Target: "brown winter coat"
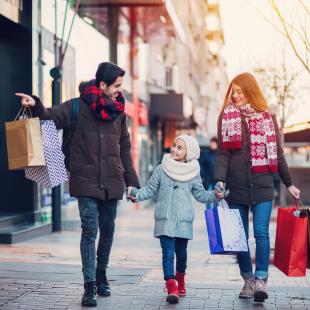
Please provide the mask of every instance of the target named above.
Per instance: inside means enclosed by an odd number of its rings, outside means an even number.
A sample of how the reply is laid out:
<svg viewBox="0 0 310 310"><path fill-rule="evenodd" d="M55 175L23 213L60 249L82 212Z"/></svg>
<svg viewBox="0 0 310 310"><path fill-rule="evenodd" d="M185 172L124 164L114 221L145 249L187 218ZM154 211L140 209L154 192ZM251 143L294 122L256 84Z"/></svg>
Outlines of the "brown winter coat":
<svg viewBox="0 0 310 310"><path fill-rule="evenodd" d="M69 187L71 196L78 197L85 196L100 199L122 199L124 191L124 182L129 186L139 187L139 183L137 175L133 167L131 152L131 144L126 121L126 116L124 113L114 121L103 121L96 118L94 114L84 102L80 98L80 108L75 131L71 146ZM53 119L58 129L65 129L71 127L71 100L67 101L59 105L46 109L37 97L33 97L37 100L33 110L34 116L39 116L42 120Z"/></svg>
<svg viewBox="0 0 310 310"><path fill-rule="evenodd" d="M244 117L242 117L242 145L241 149L236 150L222 149L220 145L217 155L215 173L215 180L226 182L226 186L230 192L228 200L229 202L234 203L250 205L274 199L274 192L273 173L261 173L253 174L251 170L250 147L250 138L248 128ZM277 123L273 116L273 121L275 128L277 140L277 147L278 169L280 177L283 183L288 187L292 185L292 181L280 142L280 135ZM219 129L219 141L221 141L221 129Z"/></svg>

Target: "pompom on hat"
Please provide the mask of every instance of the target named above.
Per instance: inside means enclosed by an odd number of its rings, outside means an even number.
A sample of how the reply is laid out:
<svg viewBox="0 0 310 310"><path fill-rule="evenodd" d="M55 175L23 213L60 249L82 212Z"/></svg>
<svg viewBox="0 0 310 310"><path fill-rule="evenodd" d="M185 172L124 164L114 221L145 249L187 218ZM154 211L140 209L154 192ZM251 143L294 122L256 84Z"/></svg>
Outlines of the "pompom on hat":
<svg viewBox="0 0 310 310"><path fill-rule="evenodd" d="M191 161L195 159L196 161L200 156L200 147L198 142L197 139L189 135L184 134L176 137L175 140L179 139L183 140L186 146L187 152L186 157L186 161Z"/></svg>

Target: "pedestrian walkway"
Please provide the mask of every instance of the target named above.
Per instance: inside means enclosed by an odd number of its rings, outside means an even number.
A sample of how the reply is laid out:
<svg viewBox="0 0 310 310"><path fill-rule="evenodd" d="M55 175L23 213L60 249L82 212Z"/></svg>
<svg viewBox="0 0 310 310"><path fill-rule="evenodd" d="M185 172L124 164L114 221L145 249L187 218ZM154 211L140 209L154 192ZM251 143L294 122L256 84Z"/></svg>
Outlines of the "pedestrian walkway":
<svg viewBox="0 0 310 310"><path fill-rule="evenodd" d="M147 310L156 309L257 309L310 309L310 276L299 278L288 278L275 268L271 266L269 286L269 299L263 304L253 304L253 300L239 300L237 296L242 285L235 257L231 256L214 256L209 254L208 244L205 228L203 206L197 205L195 225L194 240L190 242L188 251L189 255L187 279L188 285L188 294L175 305L166 305L163 279L161 267L161 251L158 240L152 237L153 233L153 213L152 208L142 208L136 211L133 205L123 202L119 208L115 240L110 259L110 267L108 272L112 289L112 296L108 298L98 297L98 304L97 309ZM66 231L37 238L20 244L0 246L0 309L83 309L80 305L81 296L83 291L79 246L80 233L76 231ZM271 244L274 245L275 222L271 222ZM75 217L73 212L71 228L79 225L73 225ZM250 238L252 249L254 238Z"/></svg>

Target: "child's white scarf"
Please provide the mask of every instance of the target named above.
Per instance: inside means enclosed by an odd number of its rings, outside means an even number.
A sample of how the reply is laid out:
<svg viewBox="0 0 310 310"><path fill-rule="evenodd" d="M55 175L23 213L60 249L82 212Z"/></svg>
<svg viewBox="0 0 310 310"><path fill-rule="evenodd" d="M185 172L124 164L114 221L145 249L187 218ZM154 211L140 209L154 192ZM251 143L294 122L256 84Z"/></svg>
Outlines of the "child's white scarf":
<svg viewBox="0 0 310 310"><path fill-rule="evenodd" d="M168 176L177 181L185 182L190 180L197 176L200 172L200 167L198 162L199 161L195 159L188 162L180 162L175 160L170 157L170 154L165 154L162 160L162 167L164 171Z"/></svg>

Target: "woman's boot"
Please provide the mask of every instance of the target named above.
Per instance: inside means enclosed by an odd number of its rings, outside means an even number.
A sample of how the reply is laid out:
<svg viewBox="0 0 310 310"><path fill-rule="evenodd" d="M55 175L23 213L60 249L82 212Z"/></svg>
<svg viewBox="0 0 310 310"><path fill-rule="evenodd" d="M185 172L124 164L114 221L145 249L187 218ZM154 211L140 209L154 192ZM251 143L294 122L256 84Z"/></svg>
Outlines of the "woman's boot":
<svg viewBox="0 0 310 310"><path fill-rule="evenodd" d="M245 279L244 280L244 285L242 289L239 294L239 298L243 298L245 299L252 298L254 294L255 278L253 277Z"/></svg>
<svg viewBox="0 0 310 310"><path fill-rule="evenodd" d="M178 288L179 296L184 296L186 295L185 280L185 273L181 273L177 272L176 275L176 280L178 284Z"/></svg>
<svg viewBox="0 0 310 310"><path fill-rule="evenodd" d="M178 289L177 284L175 280L176 279L170 279L166 281L166 286L168 294L166 301L170 303L178 303L179 299Z"/></svg>
<svg viewBox="0 0 310 310"><path fill-rule="evenodd" d="M264 302L266 298L267 299L268 299L268 295L266 287L267 281L267 280L261 278L257 278L255 279L254 296L254 302Z"/></svg>

